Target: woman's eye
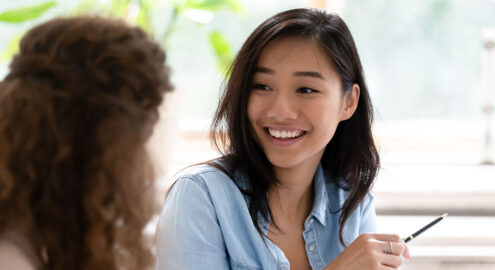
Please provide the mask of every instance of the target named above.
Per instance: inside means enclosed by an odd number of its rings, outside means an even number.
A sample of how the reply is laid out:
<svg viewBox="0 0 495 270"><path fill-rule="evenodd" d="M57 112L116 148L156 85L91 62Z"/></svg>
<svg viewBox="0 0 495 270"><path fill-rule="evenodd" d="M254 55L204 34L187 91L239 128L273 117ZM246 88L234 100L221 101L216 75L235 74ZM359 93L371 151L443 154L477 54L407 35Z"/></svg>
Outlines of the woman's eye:
<svg viewBox="0 0 495 270"><path fill-rule="evenodd" d="M301 88L300 88L296 91L299 93L305 94L310 93L316 93L320 91L311 88L303 87Z"/></svg>
<svg viewBox="0 0 495 270"><path fill-rule="evenodd" d="M253 87L251 87L255 90L258 90L267 91L271 89L266 85L260 84L253 84Z"/></svg>

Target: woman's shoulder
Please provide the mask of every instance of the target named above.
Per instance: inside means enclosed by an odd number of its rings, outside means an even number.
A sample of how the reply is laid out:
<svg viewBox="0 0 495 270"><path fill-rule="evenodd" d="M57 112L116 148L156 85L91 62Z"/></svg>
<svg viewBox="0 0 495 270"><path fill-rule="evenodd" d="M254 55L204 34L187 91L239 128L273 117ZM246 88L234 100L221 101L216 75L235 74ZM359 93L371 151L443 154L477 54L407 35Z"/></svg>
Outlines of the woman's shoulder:
<svg viewBox="0 0 495 270"><path fill-rule="evenodd" d="M174 182L170 189L169 196L188 195L199 195L200 193L206 195L201 197L213 201L227 203L228 200L237 199L245 199L242 195L241 189L244 189L245 183L246 181L244 175L237 172L231 174L224 168L222 163L218 161L208 163L190 166L182 170L173 178Z"/></svg>
<svg viewBox="0 0 495 270"><path fill-rule="evenodd" d="M0 264L3 269L36 270L35 264L30 259L30 252L25 250L18 244L20 239L23 241L19 236L12 233L4 233L0 235Z"/></svg>
<svg viewBox="0 0 495 270"><path fill-rule="evenodd" d="M194 165L186 168L177 173L174 179L174 186L181 185L185 185L193 183L199 186L204 190L207 191L221 187L225 185L234 184L232 179L230 175L228 175L227 171L222 168L220 163L206 163L204 164Z"/></svg>
<svg viewBox="0 0 495 270"><path fill-rule="evenodd" d="M213 226L223 222L229 224L225 227L231 226L240 216L249 215L244 196L231 177L220 168L215 165L209 164L202 164L189 167L179 172L175 178L175 182L168 193L161 213L160 224L161 231L173 232L184 231L184 234L189 234L183 229L189 226L193 226L200 220Z"/></svg>

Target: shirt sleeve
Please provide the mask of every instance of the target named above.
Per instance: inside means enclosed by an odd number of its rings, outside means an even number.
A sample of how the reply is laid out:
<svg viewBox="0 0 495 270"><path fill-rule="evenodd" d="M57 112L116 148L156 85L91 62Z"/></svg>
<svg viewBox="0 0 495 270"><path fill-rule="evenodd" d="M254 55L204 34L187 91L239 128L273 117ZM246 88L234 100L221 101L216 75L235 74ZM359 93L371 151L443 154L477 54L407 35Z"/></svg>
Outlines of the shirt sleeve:
<svg viewBox="0 0 495 270"><path fill-rule="evenodd" d="M207 187L201 180L193 177L183 177L176 182L168 195L161 213L157 231L157 269L160 270L190 269L188 270L201 269L219 269L217 270L229 269L228 259L225 244L216 214L216 211L212 203Z"/></svg>
<svg viewBox="0 0 495 270"><path fill-rule="evenodd" d="M374 197L372 194L368 194L363 202L363 210L362 210L360 226L359 230L359 234L376 232L376 214L374 204Z"/></svg>

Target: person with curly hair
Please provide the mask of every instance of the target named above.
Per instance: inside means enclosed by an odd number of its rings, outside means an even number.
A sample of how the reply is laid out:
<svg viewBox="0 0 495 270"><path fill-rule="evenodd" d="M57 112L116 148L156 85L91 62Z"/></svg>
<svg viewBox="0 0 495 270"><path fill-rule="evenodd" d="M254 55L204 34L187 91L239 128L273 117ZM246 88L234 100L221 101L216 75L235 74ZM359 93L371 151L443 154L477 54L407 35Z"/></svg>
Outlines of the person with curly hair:
<svg viewBox="0 0 495 270"><path fill-rule="evenodd" d="M9 73L0 84L0 265L2 269L106 269L146 269L153 267L152 240L142 233L156 209L153 171L145 145L158 118L158 108L162 101L164 93L172 90L164 51L138 27L130 26L121 20L84 16L80 17L54 19L33 28L20 41L20 51L12 60Z"/></svg>

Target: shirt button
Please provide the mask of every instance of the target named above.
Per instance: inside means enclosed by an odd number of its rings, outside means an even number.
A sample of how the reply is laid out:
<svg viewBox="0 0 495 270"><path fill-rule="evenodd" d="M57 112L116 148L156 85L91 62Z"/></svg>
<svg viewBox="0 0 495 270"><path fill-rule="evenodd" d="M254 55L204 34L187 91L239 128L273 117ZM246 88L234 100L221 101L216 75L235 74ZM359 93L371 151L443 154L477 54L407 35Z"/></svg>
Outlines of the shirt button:
<svg viewBox="0 0 495 270"><path fill-rule="evenodd" d="M310 224L312 224L314 221L313 217L312 219L311 217L308 222Z"/></svg>
<svg viewBox="0 0 495 270"><path fill-rule="evenodd" d="M315 245L313 244L312 244L307 248L311 251L313 251L315 249Z"/></svg>
<svg viewBox="0 0 495 270"><path fill-rule="evenodd" d="M281 269L282 270L286 270L288 268L286 266L282 266Z"/></svg>

